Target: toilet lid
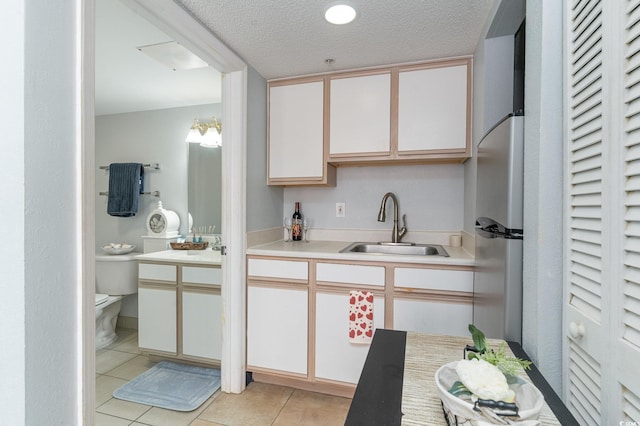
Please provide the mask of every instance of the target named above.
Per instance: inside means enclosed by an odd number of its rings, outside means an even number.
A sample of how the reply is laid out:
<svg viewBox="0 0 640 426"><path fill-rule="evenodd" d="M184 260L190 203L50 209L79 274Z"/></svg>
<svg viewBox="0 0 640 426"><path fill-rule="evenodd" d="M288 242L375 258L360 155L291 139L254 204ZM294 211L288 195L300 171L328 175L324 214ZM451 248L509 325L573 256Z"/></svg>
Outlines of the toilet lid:
<svg viewBox="0 0 640 426"><path fill-rule="evenodd" d="M109 297L109 295L101 294L95 294L95 304L96 306L105 302L106 302Z"/></svg>

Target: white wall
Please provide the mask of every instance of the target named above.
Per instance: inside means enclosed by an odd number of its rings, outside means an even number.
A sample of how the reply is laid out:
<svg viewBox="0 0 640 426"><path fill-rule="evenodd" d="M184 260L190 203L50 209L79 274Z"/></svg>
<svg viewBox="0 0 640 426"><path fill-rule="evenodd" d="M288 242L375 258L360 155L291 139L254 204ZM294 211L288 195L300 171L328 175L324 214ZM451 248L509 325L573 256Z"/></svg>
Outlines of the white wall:
<svg viewBox="0 0 640 426"><path fill-rule="evenodd" d="M464 205L464 166L459 164L441 165L385 166L367 167L340 167L337 171L337 186L332 188L286 188L284 195L283 216L290 216L294 210L294 202L300 201L303 215L313 218L313 228L346 229L392 229L391 200L387 204L387 223L377 222L377 216L383 196L387 192L394 192L398 199L400 208L399 215L407 214L407 229L412 230L433 230L458 231L462 229ZM346 202L346 214L344 218L335 218L335 202Z"/></svg>
<svg viewBox="0 0 640 426"><path fill-rule="evenodd" d="M75 17L80 13L75 2L55 3L37 0L29 2L8 2L0 15L0 33L6 44L5 49L11 58L0 72L3 168L0 172L1 216L5 225L6 242L1 250L4 258L0 281L3 297L2 308L3 318L0 337L4 343L2 354L2 379L0 383L0 406L3 424L78 424L81 407L81 327L79 303L82 285L79 273L82 249L80 242L81 221L78 217L80 198L77 184L80 180L77 102L80 97L77 90L75 49L79 39L76 33Z"/></svg>
<svg viewBox="0 0 640 426"><path fill-rule="evenodd" d="M563 3L556 0L545 0L536 2L529 2L527 8L527 38L525 92L525 123L524 234L529 237L524 239L523 290L523 347L536 363L556 392L560 393L562 388L562 278L563 270L562 229L563 150L563 104L562 91L563 71L562 56L563 34L562 30L563 14Z"/></svg>
<svg viewBox="0 0 640 426"><path fill-rule="evenodd" d="M248 67L248 83L247 91L248 95L247 114L247 198L246 203L247 209L246 228L248 232L282 226L283 189L279 187L267 186L267 89L266 80L252 68Z"/></svg>
<svg viewBox="0 0 640 426"><path fill-rule="evenodd" d="M6 53L11 60L0 69L0 114L3 118L0 122L0 133L4 135L0 142L4 161L0 173L0 218L8 225L5 230L5 238L13 244L0 244L0 256L11 261L5 261L0 269L0 290L4 296L0 299L0 309L4 318L0 327L0 339L4 342L8 342L0 353L0 362L3 372L0 384L0 411L4 420L9 424L24 424L27 404L25 391L26 343L25 327L26 311L25 266L26 260L24 230L25 232L25 190L24 185L25 163L25 123L26 117L24 92L25 88L25 54L24 50L25 34L25 2L10 2L3 7L3 12L0 16L0 34L5 41Z"/></svg>
<svg viewBox="0 0 640 426"><path fill-rule="evenodd" d="M147 234L146 225L147 215L156 208L159 200L163 202L163 208L176 211L180 218L180 230L183 236L187 233L188 178L187 174L188 158L188 147L184 140L194 118L204 121L209 121L213 115L221 119L221 104L216 104L100 116L96 117L96 189L96 253L102 253L101 247L110 242L126 242L137 245L136 251L142 252L143 246L142 236ZM107 196L98 196L99 192L108 191L108 172L98 169L99 166L108 165L114 162L160 163L160 170L145 169L145 191L160 191L160 198L149 195L141 195L138 215L132 217L114 217L107 214ZM121 316L137 317L137 295L129 295L123 301Z"/></svg>

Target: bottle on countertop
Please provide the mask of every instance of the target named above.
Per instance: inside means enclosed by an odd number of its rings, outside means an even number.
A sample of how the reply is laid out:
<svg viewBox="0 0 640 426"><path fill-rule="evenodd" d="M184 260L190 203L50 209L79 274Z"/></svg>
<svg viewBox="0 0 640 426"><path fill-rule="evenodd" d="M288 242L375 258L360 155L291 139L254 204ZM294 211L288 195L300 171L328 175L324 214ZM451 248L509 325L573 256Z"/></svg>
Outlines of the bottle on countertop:
<svg viewBox="0 0 640 426"><path fill-rule="evenodd" d="M295 202L295 210L292 217L292 241L301 241L302 239L303 224L302 215L300 212L300 202Z"/></svg>

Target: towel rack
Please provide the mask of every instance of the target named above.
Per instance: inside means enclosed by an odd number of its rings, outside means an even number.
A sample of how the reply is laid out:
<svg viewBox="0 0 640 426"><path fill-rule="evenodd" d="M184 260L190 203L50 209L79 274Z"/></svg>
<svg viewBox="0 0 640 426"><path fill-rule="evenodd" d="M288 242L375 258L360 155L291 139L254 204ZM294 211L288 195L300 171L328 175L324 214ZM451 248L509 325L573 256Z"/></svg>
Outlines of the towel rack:
<svg viewBox="0 0 640 426"><path fill-rule="evenodd" d="M160 197L160 191L153 191L149 192L143 192L140 194L148 195L152 195L156 197ZM99 192L99 195L104 196L108 196L108 191L102 191L104 192Z"/></svg>
<svg viewBox="0 0 640 426"><path fill-rule="evenodd" d="M160 164L158 163L150 163L146 164L143 164L143 167L147 168L151 168L155 170L159 170L160 168ZM99 169L108 171L109 170L109 166L99 166Z"/></svg>

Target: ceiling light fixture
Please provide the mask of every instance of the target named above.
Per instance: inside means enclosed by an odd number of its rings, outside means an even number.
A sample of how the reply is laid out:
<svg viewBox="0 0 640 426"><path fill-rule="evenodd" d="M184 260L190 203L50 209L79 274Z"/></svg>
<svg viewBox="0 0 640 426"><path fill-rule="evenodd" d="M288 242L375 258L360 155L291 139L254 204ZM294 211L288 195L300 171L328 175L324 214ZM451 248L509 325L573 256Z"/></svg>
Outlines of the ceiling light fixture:
<svg viewBox="0 0 640 426"><path fill-rule="evenodd" d="M211 148L220 147L222 144L222 140L221 136L222 128L221 122L216 119L216 117L213 117L211 122L202 124L196 119L190 129L185 140L188 143L198 143L204 147Z"/></svg>
<svg viewBox="0 0 640 426"><path fill-rule="evenodd" d="M357 14L355 8L349 4L343 3L334 3L329 6L325 12L325 19L329 22L333 24L340 25L346 24L352 22L355 18Z"/></svg>
<svg viewBox="0 0 640 426"><path fill-rule="evenodd" d="M167 42L151 45L136 47L139 51L158 61L173 70L188 70L208 67L207 63L177 42Z"/></svg>

